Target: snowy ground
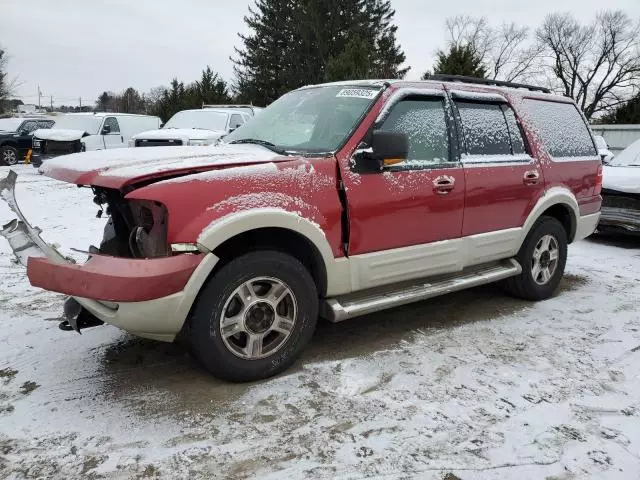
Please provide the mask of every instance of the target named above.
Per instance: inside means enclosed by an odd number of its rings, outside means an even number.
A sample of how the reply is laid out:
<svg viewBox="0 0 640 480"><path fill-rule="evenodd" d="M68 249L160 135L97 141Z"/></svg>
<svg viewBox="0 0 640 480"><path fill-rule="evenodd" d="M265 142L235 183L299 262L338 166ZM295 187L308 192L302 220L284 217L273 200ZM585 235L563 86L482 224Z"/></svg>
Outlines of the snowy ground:
<svg viewBox="0 0 640 480"><path fill-rule="evenodd" d="M0 238L0 460L0 478L305 478L536 479L637 478L640 464L640 242L602 239L572 245L562 289L555 298L537 305L511 299L494 287L481 288L335 325L321 324L310 348L296 367L281 377L250 385L231 385L209 378L180 347L137 339L108 326L87 330L82 336L58 330L57 323L45 319L60 315L60 296L30 288L23 269L11 263L8 245ZM25 214L44 230L47 240L82 249L99 239L103 221L96 219L90 191L52 181L22 165L18 195ZM0 207L0 220L11 218L4 205Z"/></svg>

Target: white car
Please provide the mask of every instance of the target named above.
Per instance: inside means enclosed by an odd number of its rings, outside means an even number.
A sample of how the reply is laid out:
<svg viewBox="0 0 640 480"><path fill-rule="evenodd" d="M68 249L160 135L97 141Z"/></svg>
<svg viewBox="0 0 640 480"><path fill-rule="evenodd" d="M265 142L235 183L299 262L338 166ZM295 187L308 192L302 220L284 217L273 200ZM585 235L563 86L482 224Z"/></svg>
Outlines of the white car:
<svg viewBox="0 0 640 480"><path fill-rule="evenodd" d="M225 109L209 108L184 110L172 116L162 128L143 132L132 137L129 143L129 147L174 146L190 145L195 146L205 146L215 144L219 139L248 122L253 117L245 112L238 109L229 108Z"/></svg>
<svg viewBox="0 0 640 480"><path fill-rule="evenodd" d="M601 217L598 227L598 231L614 231L628 233L640 234L640 140L637 140L624 150L609 163L603 166L603 180Z"/></svg>
<svg viewBox="0 0 640 480"><path fill-rule="evenodd" d="M100 112L96 113L88 113L66 114L56 117L56 128L36 130L33 135L33 154L31 160L34 167L39 167L44 160L61 155L86 151L91 151L127 147L132 136L143 131L159 127L161 123L160 118L155 116Z"/></svg>
<svg viewBox="0 0 640 480"><path fill-rule="evenodd" d="M594 135L594 139L598 150L598 154L599 154L604 164L608 164L613 160L614 156L613 152L611 152L607 143L603 136L598 135Z"/></svg>

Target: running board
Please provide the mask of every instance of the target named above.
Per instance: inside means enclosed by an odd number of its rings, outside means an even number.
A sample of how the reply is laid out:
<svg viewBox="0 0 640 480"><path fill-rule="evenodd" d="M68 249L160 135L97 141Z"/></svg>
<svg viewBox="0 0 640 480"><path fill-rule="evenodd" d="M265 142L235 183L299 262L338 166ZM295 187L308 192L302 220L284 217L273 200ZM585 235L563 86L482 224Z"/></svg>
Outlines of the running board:
<svg viewBox="0 0 640 480"><path fill-rule="evenodd" d="M424 300L441 295L497 281L518 275L522 272L522 267L514 258L499 262L470 268L457 273L440 276L425 280L426 279L370 289L324 300L321 305L321 316L335 323L359 316L390 308Z"/></svg>

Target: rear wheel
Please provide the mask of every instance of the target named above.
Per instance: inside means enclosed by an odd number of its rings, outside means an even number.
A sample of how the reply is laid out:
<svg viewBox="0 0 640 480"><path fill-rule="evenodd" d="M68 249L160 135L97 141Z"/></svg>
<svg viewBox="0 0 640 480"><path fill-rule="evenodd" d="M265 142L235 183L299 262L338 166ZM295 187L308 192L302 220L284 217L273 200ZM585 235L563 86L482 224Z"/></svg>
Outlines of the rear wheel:
<svg viewBox="0 0 640 480"><path fill-rule="evenodd" d="M4 146L0 148L0 164L7 166L12 166L18 163L18 153L17 149L11 146Z"/></svg>
<svg viewBox="0 0 640 480"><path fill-rule="evenodd" d="M187 337L193 353L203 366L217 377L232 381L250 381L266 378L282 372L291 366L310 339L315 329L318 312L318 297L314 282L306 268L296 259L283 253L274 251L256 251L241 256L224 265L203 287L196 302L188 328Z"/></svg>
<svg viewBox="0 0 640 480"><path fill-rule="evenodd" d="M507 290L515 296L529 300L541 300L551 297L557 288L564 272L567 256L567 234L562 224L556 218L544 216L538 221L526 238L516 258L522 267L522 273L505 281Z"/></svg>

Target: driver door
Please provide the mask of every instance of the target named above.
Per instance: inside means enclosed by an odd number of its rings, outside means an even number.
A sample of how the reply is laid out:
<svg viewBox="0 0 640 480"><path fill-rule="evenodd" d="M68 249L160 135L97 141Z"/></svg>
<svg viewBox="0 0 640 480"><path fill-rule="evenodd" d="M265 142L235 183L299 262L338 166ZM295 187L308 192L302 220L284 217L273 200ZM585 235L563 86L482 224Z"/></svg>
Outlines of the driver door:
<svg viewBox="0 0 640 480"><path fill-rule="evenodd" d="M347 198L350 230L348 255L356 265L358 288L365 288L459 270L462 266L461 239L465 193L465 176L454 146L453 124L444 95L417 95L413 93L392 106L386 118L373 129L403 132L409 138L409 154L405 162L385 168L382 172L355 173L352 161L352 171L343 175Z"/></svg>
<svg viewBox="0 0 640 480"><path fill-rule="evenodd" d="M124 139L120 131L120 127L118 121L116 117L106 117L102 129L102 133L104 148L107 149L117 148L121 148L125 146ZM104 131L108 129L108 133Z"/></svg>

